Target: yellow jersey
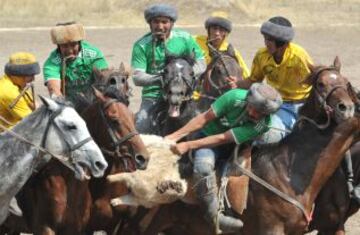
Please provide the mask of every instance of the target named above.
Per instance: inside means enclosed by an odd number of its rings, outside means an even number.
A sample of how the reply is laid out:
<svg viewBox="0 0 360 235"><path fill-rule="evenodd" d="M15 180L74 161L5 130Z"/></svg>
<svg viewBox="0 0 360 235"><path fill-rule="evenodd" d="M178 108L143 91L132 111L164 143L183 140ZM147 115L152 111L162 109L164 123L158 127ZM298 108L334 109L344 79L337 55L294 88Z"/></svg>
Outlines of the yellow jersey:
<svg viewBox="0 0 360 235"><path fill-rule="evenodd" d="M212 59L209 52L209 47L208 49L207 43L208 37L204 35L198 35L194 37L196 41L202 50L204 54L207 65L208 63L209 65ZM235 55L239 64L239 65L242 70L242 74L243 78L247 78L249 75L249 70L242 57L239 51L235 49ZM229 45L229 44L225 39L220 46L219 49L219 51L226 51Z"/></svg>
<svg viewBox="0 0 360 235"><path fill-rule="evenodd" d="M32 112L32 110L28 104L33 101L30 100L32 96L31 91L28 90L26 95L22 96L16 104L12 109L10 107L11 103L17 98L21 91L19 87L14 84L6 74L0 80L0 116L9 122L12 125L9 125L0 119L0 123L8 128L10 128L20 121ZM0 127L0 132L4 131Z"/></svg>
<svg viewBox="0 0 360 235"><path fill-rule="evenodd" d="M290 42L289 45L286 49L281 63L277 64L271 54L264 48L260 49L256 54L252 64L251 73L249 79L255 82L260 82L265 79L267 83L277 89L281 95L284 101L298 101L306 99L310 93L311 87L308 83L304 82L310 73L309 64L314 64L308 53L303 48L298 45Z"/></svg>

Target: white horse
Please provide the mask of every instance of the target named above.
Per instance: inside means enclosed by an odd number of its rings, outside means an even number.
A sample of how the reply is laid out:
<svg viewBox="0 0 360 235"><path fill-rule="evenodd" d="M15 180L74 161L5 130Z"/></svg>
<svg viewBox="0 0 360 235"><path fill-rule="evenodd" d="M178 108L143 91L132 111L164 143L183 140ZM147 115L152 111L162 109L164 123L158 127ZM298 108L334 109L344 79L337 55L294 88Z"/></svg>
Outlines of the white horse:
<svg viewBox="0 0 360 235"><path fill-rule="evenodd" d="M10 201L22 187L34 171L38 169L49 161L51 157L55 157L73 170L77 179L82 180L90 178L88 171L95 177L102 177L107 166L107 164L99 148L90 136L84 121L72 107L65 105L65 103L40 96L44 105L25 118L11 130L0 134L0 225L6 219L8 212Z"/></svg>

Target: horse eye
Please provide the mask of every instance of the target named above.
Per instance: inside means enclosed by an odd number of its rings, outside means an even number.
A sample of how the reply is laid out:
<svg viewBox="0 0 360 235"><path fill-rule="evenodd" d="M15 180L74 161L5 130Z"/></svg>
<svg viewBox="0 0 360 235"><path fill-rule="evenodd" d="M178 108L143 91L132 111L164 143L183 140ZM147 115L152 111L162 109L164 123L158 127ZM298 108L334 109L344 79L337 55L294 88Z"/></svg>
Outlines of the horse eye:
<svg viewBox="0 0 360 235"><path fill-rule="evenodd" d="M182 91L180 93L181 96L184 96L185 93Z"/></svg>
<svg viewBox="0 0 360 235"><path fill-rule="evenodd" d="M325 88L325 84L322 82L318 82L317 85L318 89L321 90Z"/></svg>
<svg viewBox="0 0 360 235"><path fill-rule="evenodd" d="M121 82L124 83L126 83L126 79L124 78L122 78Z"/></svg>
<svg viewBox="0 0 360 235"><path fill-rule="evenodd" d="M73 124L69 124L65 126L66 129L71 131L72 130L76 130L77 128L77 126Z"/></svg>
<svg viewBox="0 0 360 235"><path fill-rule="evenodd" d="M112 85L116 85L116 79L112 77L111 79L110 77L109 84Z"/></svg>

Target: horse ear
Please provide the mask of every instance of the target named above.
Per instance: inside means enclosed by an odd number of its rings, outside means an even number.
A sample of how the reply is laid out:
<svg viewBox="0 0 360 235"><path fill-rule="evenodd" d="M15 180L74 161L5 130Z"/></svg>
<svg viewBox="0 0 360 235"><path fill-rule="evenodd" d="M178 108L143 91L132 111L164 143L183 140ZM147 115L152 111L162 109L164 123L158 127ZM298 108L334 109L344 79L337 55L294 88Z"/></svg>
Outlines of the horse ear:
<svg viewBox="0 0 360 235"><path fill-rule="evenodd" d="M123 63L122 61L120 64L120 65L119 69L121 74L123 74L127 76L128 77L129 77L131 73L131 69L129 65L128 67L128 65Z"/></svg>
<svg viewBox="0 0 360 235"><path fill-rule="evenodd" d="M103 102L105 102L106 99L102 92L97 89L93 86L92 87L95 97L100 101Z"/></svg>
<svg viewBox="0 0 360 235"><path fill-rule="evenodd" d="M55 110L56 112L59 108L59 105L52 99L51 98L47 98L41 95L39 95L39 97L42 102L47 108L48 109L54 112Z"/></svg>
<svg viewBox="0 0 360 235"><path fill-rule="evenodd" d="M236 55L234 47L233 48L232 44L229 44L226 52L228 55L234 58L236 58Z"/></svg>
<svg viewBox="0 0 360 235"><path fill-rule="evenodd" d="M336 56L333 63L334 66L337 71L340 72L341 67L341 63L339 58L340 57Z"/></svg>

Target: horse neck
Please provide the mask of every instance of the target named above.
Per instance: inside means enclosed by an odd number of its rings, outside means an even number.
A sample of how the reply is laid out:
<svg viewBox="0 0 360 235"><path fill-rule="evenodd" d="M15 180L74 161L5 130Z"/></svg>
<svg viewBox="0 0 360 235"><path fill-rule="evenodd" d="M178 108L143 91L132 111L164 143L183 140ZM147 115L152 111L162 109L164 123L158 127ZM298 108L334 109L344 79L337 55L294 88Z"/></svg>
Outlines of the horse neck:
<svg viewBox="0 0 360 235"><path fill-rule="evenodd" d="M345 152L348 150L355 139L355 134L358 132L360 123L358 118L352 118L337 126L332 134L329 142L321 152L318 158L318 161L316 165L310 185L307 190L309 194L309 203L312 203L315 199L319 192L322 187L335 171L344 157Z"/></svg>
<svg viewBox="0 0 360 235"><path fill-rule="evenodd" d="M47 109L43 106L35 111L25 118L12 129L15 133L19 134L27 140L36 145L40 145L47 125L49 119L49 115ZM20 140L14 137L15 141L20 141Z"/></svg>

